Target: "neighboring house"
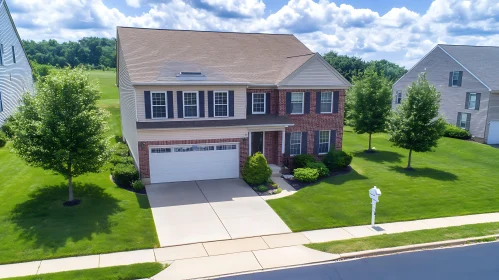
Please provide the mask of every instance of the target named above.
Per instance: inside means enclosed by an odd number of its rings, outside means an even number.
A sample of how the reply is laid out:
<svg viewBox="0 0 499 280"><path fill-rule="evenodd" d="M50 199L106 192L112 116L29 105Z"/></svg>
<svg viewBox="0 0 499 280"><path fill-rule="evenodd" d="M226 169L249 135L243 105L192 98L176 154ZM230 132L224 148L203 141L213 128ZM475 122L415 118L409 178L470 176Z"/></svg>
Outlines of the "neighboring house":
<svg viewBox="0 0 499 280"><path fill-rule="evenodd" d="M5 119L10 116L17 107L23 93L27 91L32 91L33 87L32 70L22 45L21 40L15 26L6 3L4 0L0 0L0 125L2 125Z"/></svg>
<svg viewBox="0 0 499 280"><path fill-rule="evenodd" d="M290 163L293 156L306 153L320 155L342 147L345 90L350 86L349 82L325 61L321 55L312 52L293 35L192 31L148 29L117 27L117 58L118 62L117 83L119 87L123 134L144 181L153 183L238 177L248 155L257 152L262 152L270 164L282 166Z"/></svg>
<svg viewBox="0 0 499 280"><path fill-rule="evenodd" d="M417 79L418 75L425 72L428 80L441 94L440 112L448 122L470 131L475 140L491 144L499 144L499 76L496 63L499 62L499 47L489 46L479 46L447 45L439 44L393 85L393 107L395 108L403 101L408 86Z"/></svg>

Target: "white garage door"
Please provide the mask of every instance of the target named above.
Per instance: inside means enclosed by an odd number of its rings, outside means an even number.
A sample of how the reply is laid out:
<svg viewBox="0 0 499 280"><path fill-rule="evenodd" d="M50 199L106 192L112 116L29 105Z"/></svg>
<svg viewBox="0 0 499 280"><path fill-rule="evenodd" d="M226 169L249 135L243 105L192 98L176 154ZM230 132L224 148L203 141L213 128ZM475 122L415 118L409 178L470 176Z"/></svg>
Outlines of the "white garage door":
<svg viewBox="0 0 499 280"><path fill-rule="evenodd" d="M233 178L239 177L239 149L238 144L225 144L182 145L176 146L165 146L151 147L149 156L150 166L150 173L151 183L171 182L214 179Z"/></svg>
<svg viewBox="0 0 499 280"><path fill-rule="evenodd" d="M491 121L489 125L489 129L487 141L487 144L499 144L499 121Z"/></svg>

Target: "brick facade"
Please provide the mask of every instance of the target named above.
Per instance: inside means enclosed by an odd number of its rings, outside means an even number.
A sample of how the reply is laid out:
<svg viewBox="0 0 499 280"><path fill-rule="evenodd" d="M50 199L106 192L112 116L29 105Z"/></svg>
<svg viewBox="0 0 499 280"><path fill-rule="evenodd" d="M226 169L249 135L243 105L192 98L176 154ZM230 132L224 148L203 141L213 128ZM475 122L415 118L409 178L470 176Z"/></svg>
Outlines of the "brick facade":
<svg viewBox="0 0 499 280"><path fill-rule="evenodd" d="M278 157L278 153L280 153L280 142L278 142L278 131L266 131L265 134L265 142L264 153L268 163L270 164L274 164L279 165Z"/></svg>

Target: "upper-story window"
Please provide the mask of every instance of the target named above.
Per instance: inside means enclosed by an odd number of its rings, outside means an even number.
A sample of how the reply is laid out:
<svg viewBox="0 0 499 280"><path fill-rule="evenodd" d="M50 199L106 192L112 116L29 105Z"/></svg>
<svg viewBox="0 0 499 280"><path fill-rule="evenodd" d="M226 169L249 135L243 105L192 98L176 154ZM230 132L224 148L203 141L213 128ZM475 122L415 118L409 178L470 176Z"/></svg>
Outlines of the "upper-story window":
<svg viewBox="0 0 499 280"><path fill-rule="evenodd" d="M333 93L331 92L322 92L321 95L321 102L320 106L321 106L320 112L323 113L332 113L333 109Z"/></svg>
<svg viewBox="0 0 499 280"><path fill-rule="evenodd" d="M3 44L0 44L0 65L3 65Z"/></svg>
<svg viewBox="0 0 499 280"><path fill-rule="evenodd" d="M152 118L155 119L167 118L167 112L166 93L164 92L151 92L151 97L152 103L151 101L152 111Z"/></svg>
<svg viewBox="0 0 499 280"><path fill-rule="evenodd" d="M217 117L228 117L229 115L228 93L227 91L215 91L214 94L214 116Z"/></svg>
<svg viewBox="0 0 499 280"><path fill-rule="evenodd" d="M302 138L302 133L300 132L292 132L290 135L290 154L291 156L301 154Z"/></svg>
<svg viewBox="0 0 499 280"><path fill-rule="evenodd" d="M477 106L477 93L469 93L469 96L467 104L467 109L475 110Z"/></svg>
<svg viewBox="0 0 499 280"><path fill-rule="evenodd" d="M15 48L16 47L12 46L12 53L13 59L13 63L16 63L16 59Z"/></svg>
<svg viewBox="0 0 499 280"><path fill-rule="evenodd" d="M291 114L303 114L304 112L304 93L302 92L294 92L291 94L291 98L292 108Z"/></svg>
<svg viewBox="0 0 499 280"><path fill-rule="evenodd" d="M454 71L452 75L452 86L455 87L459 86L459 82L460 72L458 71Z"/></svg>
<svg viewBox="0 0 499 280"><path fill-rule="evenodd" d="M329 131L320 131L319 134L319 154L324 154L329 152L330 146L330 136L331 132Z"/></svg>
<svg viewBox="0 0 499 280"><path fill-rule="evenodd" d="M397 90L396 95L396 104L401 104L402 100L402 92L401 90Z"/></svg>
<svg viewBox="0 0 499 280"><path fill-rule="evenodd" d="M265 114L266 102L265 93L253 93L252 96L252 114Z"/></svg>
<svg viewBox="0 0 499 280"><path fill-rule="evenodd" d="M183 104L184 118L198 118L199 116L199 107L198 92L196 91L184 91L183 94Z"/></svg>

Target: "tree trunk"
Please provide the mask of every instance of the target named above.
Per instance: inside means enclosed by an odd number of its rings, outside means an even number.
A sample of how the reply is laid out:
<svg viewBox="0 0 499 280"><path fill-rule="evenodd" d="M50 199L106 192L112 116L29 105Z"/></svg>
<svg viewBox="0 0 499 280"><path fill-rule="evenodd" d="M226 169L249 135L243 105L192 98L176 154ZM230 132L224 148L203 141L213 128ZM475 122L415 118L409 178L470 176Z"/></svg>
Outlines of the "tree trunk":
<svg viewBox="0 0 499 280"><path fill-rule="evenodd" d="M411 164L412 153L412 149L410 149L409 154L408 160L408 164L406 169L412 169Z"/></svg>
<svg viewBox="0 0 499 280"><path fill-rule="evenodd" d="M369 144L368 151L371 151L371 135L373 134L369 133Z"/></svg>
<svg viewBox="0 0 499 280"><path fill-rule="evenodd" d="M72 176L69 176L68 182L69 192L69 200L67 201L71 201L70 202L74 200L73 193L73 187L72 180Z"/></svg>

